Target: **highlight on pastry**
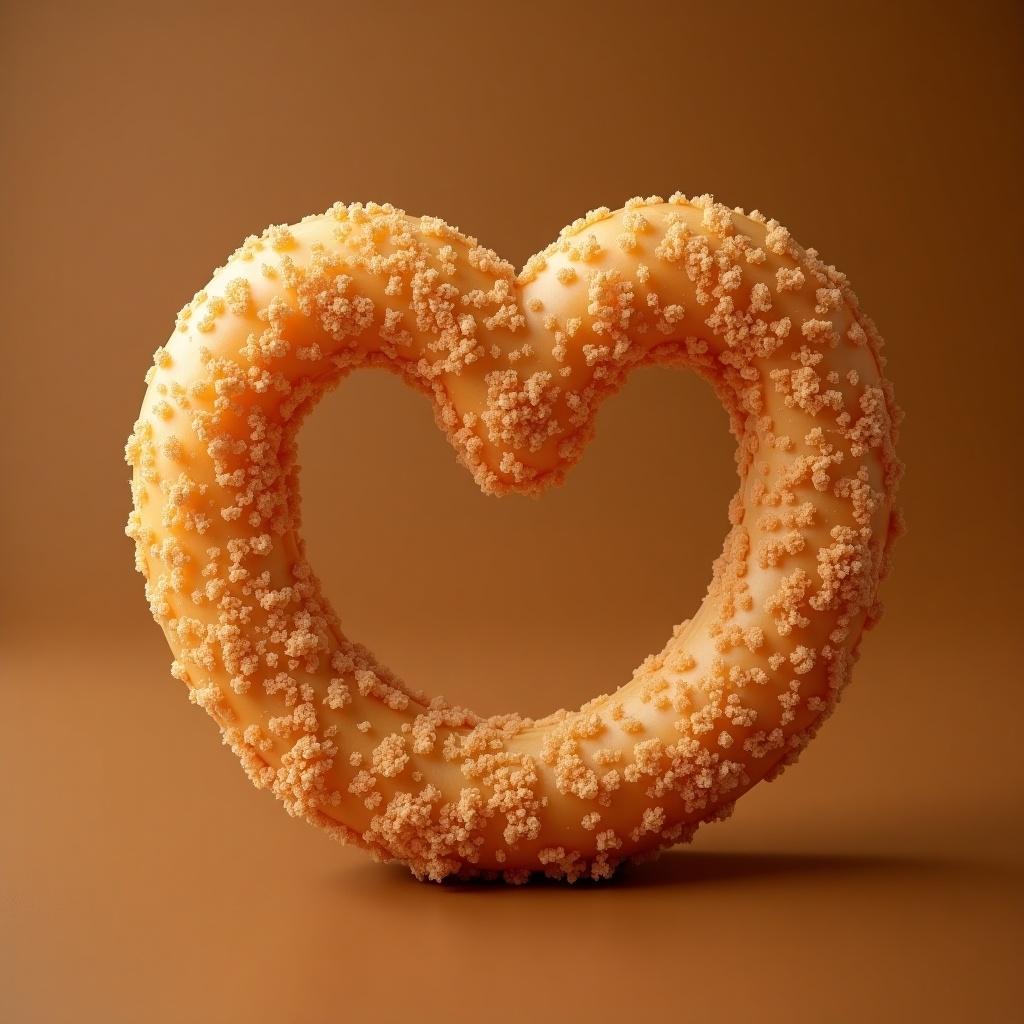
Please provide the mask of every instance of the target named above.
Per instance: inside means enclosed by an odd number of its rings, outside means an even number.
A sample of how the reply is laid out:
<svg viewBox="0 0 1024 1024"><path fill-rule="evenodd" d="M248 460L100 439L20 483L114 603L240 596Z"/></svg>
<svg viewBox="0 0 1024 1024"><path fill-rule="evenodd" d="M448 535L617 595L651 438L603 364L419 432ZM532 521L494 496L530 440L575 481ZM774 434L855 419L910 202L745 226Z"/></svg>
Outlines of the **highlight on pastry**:
<svg viewBox="0 0 1024 1024"><path fill-rule="evenodd" d="M273 791L288 811L425 879L483 876L523 883L534 871L570 880L609 877L622 861L688 840L702 822L727 817L739 795L791 764L835 706L850 677L862 635L880 616L878 593L901 522L894 498L901 470L894 449L900 416L884 373L881 338L842 274L762 214L678 195L633 199L614 212L602 207L575 221L517 274L509 262L438 218L412 216L390 205L337 204L324 213L247 238L185 307L145 377L148 389L127 447L134 505L128 525L151 609L173 652L172 673L217 724L255 786ZM739 488L729 507L729 529L702 606L615 692L536 721L513 712L485 719L404 683L342 630L306 557L300 533L296 430L321 397L351 371L370 365L389 369L431 399L438 425L485 493L538 492L561 480L591 439L596 411L638 365L687 367L709 380L727 410L736 439Z"/></svg>

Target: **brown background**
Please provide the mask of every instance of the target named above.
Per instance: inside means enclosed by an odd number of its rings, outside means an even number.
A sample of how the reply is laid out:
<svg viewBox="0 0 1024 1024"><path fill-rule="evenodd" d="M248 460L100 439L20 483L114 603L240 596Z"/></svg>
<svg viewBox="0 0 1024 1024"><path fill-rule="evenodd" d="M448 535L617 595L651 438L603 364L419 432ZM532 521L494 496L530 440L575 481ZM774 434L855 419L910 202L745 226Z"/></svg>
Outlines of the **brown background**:
<svg viewBox="0 0 1024 1024"><path fill-rule="evenodd" d="M1022 927L1019 448L1022 28L1019 4L501 4L276 3L230 5L4 3L0 60L3 142L2 619L0 1018L10 1021L644 1020L653 1015L730 1021L1007 1020L1014 1012ZM422 886L290 820L251 787L167 670L170 656L148 615L122 527L130 500L121 451L142 397L142 375L181 305L246 234L343 201L377 199L446 218L519 263L586 208L679 189L770 212L848 273L890 343L891 372L906 410L904 505L911 531L899 547L883 625L867 640L856 683L822 737L784 780L748 795L733 821L707 829L693 846L602 887L505 889ZM647 369L601 413L598 439L564 488L540 501L483 498L433 427L427 403L390 377L358 374L318 411L303 437L308 545L348 630L415 683L489 711L543 712L614 687L699 601L722 536L734 478L724 413L696 378Z"/></svg>

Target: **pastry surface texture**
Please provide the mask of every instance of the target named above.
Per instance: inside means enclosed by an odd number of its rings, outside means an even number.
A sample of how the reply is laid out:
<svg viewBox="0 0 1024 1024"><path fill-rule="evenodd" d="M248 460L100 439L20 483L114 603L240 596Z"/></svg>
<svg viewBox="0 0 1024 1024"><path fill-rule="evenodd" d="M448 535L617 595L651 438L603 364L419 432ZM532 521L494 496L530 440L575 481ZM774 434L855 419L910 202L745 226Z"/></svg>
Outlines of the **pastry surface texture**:
<svg viewBox="0 0 1024 1024"><path fill-rule="evenodd" d="M740 794L793 762L835 705L850 676L862 633L880 616L878 592L901 521L893 500L901 471L894 449L899 416L884 370L880 336L842 274L764 215L678 195L631 200L621 210L592 210L517 272L495 253L436 218L411 216L389 205L344 205L247 239L185 307L147 374L148 391L127 447L134 506L127 525L152 611L173 650L172 673L216 722L253 783L282 799L286 810L425 878L497 876L519 883L536 871L568 879L609 877L623 860L688 840L701 822L727 817ZM484 492L538 492L561 479L590 441L597 409L637 365L683 366L706 377L731 416L740 486L729 507L729 529L703 604L617 692L535 721L514 713L485 719L406 684L342 631L305 556L299 529L297 429L319 399L355 368L377 366L391 370L432 400L438 425Z"/></svg>

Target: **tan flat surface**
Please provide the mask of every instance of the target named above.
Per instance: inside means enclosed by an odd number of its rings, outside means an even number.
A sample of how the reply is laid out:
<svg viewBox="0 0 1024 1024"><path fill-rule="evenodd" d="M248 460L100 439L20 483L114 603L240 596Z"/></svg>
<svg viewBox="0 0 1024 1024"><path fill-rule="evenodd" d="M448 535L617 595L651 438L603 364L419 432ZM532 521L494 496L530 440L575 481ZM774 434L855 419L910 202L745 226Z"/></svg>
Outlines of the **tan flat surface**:
<svg viewBox="0 0 1024 1024"><path fill-rule="evenodd" d="M1019 1018L1024 930L1021 638L1020 287L1024 12L1019 3L513 3L347 3L331 0L151 4L39 1L0 10L0 212L5 248L0 416L0 1023L7 1024L315 1024L319 1021L562 1024L645 1021L1003 1023ZM348 200L388 201L451 221L519 264L586 208L679 189L766 211L844 270L889 342L890 370L905 409L903 505L910 528L883 593L888 609L836 714L794 770L743 798L733 819L703 831L692 846L601 887L427 887L331 843L251 788L207 720L168 673L170 655L148 615L123 524L131 501L121 451L141 402L143 373L181 306L246 234ZM564 488L538 502L483 499L434 429L426 403L390 378L361 374L322 405L301 437L309 553L348 631L415 684L489 712L544 713L614 687L697 606L722 537L734 475L724 413L696 378L644 370L601 412L598 437Z"/></svg>
<svg viewBox="0 0 1024 1024"><path fill-rule="evenodd" d="M9 705L8 785L14 784L2 842L4 944L0 961L0 1018L14 1022L424 1020L467 1021L641 1020L660 1013L692 1019L783 1021L1008 1021L1018 1004L1024 897L1019 806L993 804L990 777L963 778L957 765L892 765L892 730L912 716L912 699L893 695L889 723L871 717L869 704L896 681L901 665L862 681L803 761L780 780L745 797L733 820L706 829L692 846L630 870L610 886L508 888L417 884L400 868L380 866L283 815L270 798L251 789L203 715L188 705L178 684L162 675L163 644L155 642L101 655L55 658L40 672L37 653L18 649L4 667L19 684Z"/></svg>

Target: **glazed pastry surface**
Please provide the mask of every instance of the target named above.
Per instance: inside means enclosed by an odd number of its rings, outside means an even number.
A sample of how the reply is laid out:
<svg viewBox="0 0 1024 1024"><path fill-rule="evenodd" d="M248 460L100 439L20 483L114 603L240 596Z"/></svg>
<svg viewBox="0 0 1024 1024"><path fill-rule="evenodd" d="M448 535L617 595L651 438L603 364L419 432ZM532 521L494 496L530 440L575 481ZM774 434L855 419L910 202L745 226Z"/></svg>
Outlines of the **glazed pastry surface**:
<svg viewBox="0 0 1024 1024"><path fill-rule="evenodd" d="M631 200L620 210L600 209L575 222L518 273L495 253L436 218L411 216L389 205L336 205L325 213L249 237L181 311L170 339L156 351L141 412L127 446L134 503L128 526L152 611L174 652L172 672L215 721L255 785L273 791L288 811L427 878L498 874L515 883L538 871L568 879L609 877L622 860L688 839L700 823L726 816L741 793L791 763L831 711L850 676L862 634L879 616L878 590L900 522L893 500L901 469L893 449L899 415L883 371L880 336L842 275L764 216L680 195ZM341 629L305 556L299 530L297 431L306 414L342 377L363 366L387 367L427 396L458 457L487 493L537 492L560 480L586 448L601 401L620 387L633 367L654 363L691 368L710 381L730 415L741 485L729 508L730 527L703 603L617 692L535 721L514 713L486 719L404 684Z"/></svg>

